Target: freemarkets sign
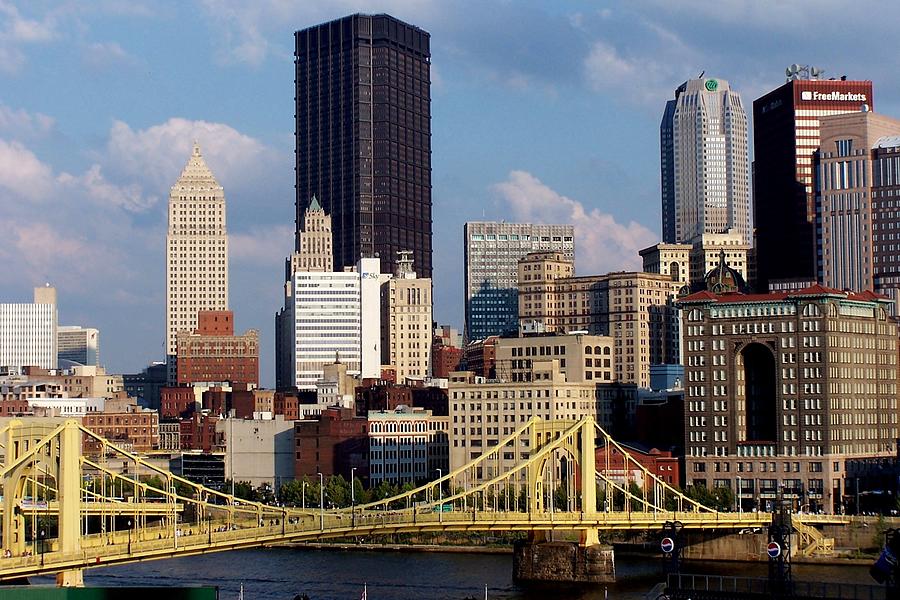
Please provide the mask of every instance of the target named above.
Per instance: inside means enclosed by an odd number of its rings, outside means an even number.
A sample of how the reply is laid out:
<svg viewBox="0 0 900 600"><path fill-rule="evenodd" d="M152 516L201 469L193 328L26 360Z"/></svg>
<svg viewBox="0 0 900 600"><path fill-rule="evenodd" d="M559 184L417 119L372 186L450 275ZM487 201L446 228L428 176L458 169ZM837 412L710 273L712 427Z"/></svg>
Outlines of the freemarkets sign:
<svg viewBox="0 0 900 600"><path fill-rule="evenodd" d="M812 91L801 91L801 100L808 101L825 101L848 102L867 102L867 98L866 94L860 93L846 93L835 91L828 92Z"/></svg>

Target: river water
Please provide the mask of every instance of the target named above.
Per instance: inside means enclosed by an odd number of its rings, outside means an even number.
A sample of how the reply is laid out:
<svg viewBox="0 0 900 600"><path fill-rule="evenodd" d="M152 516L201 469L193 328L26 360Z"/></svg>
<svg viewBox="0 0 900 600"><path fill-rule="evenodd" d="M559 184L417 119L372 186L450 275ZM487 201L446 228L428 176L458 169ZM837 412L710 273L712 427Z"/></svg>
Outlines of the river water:
<svg viewBox="0 0 900 600"><path fill-rule="evenodd" d="M652 587L663 579L661 559L650 557L617 557L617 583L582 587L569 587L557 585L519 586L512 582L512 555L320 550L300 548L268 548L236 551L87 570L84 575L87 586L175 586L204 585L219 586L219 600L237 600L242 583L245 600L292 600L296 594L305 593L312 600L358 600L366 584L369 600L462 600L468 597L482 599L486 584L490 600L600 600L607 596L610 600L641 600ZM793 565L795 580L830 581L872 584L865 566L819 566ZM766 563L687 563L683 572L743 576L765 576ZM34 583L49 583L47 579Z"/></svg>

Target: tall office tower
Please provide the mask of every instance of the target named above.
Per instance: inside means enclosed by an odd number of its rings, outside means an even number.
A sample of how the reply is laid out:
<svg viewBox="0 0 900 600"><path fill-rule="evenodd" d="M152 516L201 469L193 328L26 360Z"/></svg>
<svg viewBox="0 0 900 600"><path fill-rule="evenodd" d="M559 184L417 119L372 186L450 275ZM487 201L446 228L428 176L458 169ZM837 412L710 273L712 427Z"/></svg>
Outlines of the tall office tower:
<svg viewBox="0 0 900 600"><path fill-rule="evenodd" d="M483 339L490 336L514 333L518 331L518 261L529 253L542 250L562 252L566 259L573 261L575 252L574 229L573 225L542 225L523 223L485 222L467 222L464 227L465 273L465 334L468 341Z"/></svg>
<svg viewBox="0 0 900 600"><path fill-rule="evenodd" d="M380 274L380 261L376 258L361 259L355 267L334 272L326 238L331 235L331 219L314 198L303 214L303 228L298 235L297 250L287 261L284 306L275 316L276 386L280 389L293 388L315 390L317 381L322 378L324 365L338 361L346 364L348 374L379 378L381 361L380 286L387 277Z"/></svg>
<svg viewBox="0 0 900 600"><path fill-rule="evenodd" d="M428 279L432 274L431 156L430 133L430 37L427 32L386 15L355 15L295 32L296 227L299 234L303 213L315 194L333 219L333 250L336 269L353 266L363 257L381 256L381 272L390 273L395 252L412 249L418 272Z"/></svg>
<svg viewBox="0 0 900 600"><path fill-rule="evenodd" d="M56 290L49 285L34 288L34 303L0 303L0 366L18 369L25 366L34 366L45 369L56 369L58 364L57 345L58 316Z"/></svg>
<svg viewBox="0 0 900 600"><path fill-rule="evenodd" d="M68 361L82 365L91 366L99 366L99 330L92 328L86 328L79 326L59 326L57 336L57 353L59 361Z"/></svg>
<svg viewBox="0 0 900 600"><path fill-rule="evenodd" d="M660 128L663 237L665 243L683 243L705 233L723 233L731 229L740 234L746 244L750 242L750 190L747 117L738 93L730 89L728 81L712 78L700 78L687 81L677 88L674 99L667 102Z"/></svg>
<svg viewBox="0 0 900 600"><path fill-rule="evenodd" d="M873 232L873 261L875 269L874 287L876 292L889 296L894 302L894 315L900 315L900 247L897 242L900 231L900 198L900 136L888 136L878 140L873 151L873 188L872 192Z"/></svg>
<svg viewBox="0 0 900 600"><path fill-rule="evenodd" d="M739 488L738 499L744 510L772 508L779 497L792 501L795 510L808 503L810 511L838 512L854 488L847 473L848 459L896 456L897 426L897 323L887 315L888 300L870 292L848 293L816 285L801 290L749 295L733 293L718 295L707 289L679 300L685 337L685 377L684 420L688 485Z"/></svg>
<svg viewBox="0 0 900 600"><path fill-rule="evenodd" d="M820 145L820 117L859 111L864 104L871 108L873 104L872 81L797 79L796 72L788 82L753 102L754 127L754 222L757 282L755 287L761 292L784 287L799 287L815 281L817 273L815 233L815 194L813 190L813 154Z"/></svg>
<svg viewBox="0 0 900 600"><path fill-rule="evenodd" d="M814 182L816 209L816 232L818 281L831 288L855 290L873 290L878 265L874 256L875 241L883 236L888 240L895 234L885 226L883 234L874 210L875 200L873 173L873 149L884 138L900 135L900 121L867 111L820 118L820 148L814 155Z"/></svg>
<svg viewBox="0 0 900 600"><path fill-rule="evenodd" d="M166 262L166 337L168 380L171 386L177 382L177 335L179 331L196 329L198 325L197 315L200 310L228 310L228 241L226 231L226 216L224 192L203 159L199 145L195 141L191 155L181 175L171 189L169 200Z"/></svg>
<svg viewBox="0 0 900 600"><path fill-rule="evenodd" d="M407 378L423 379L431 375L432 321L432 280L427 278L417 278L410 252L400 252L393 277L381 286L381 306L382 364L393 368L396 373L396 382L403 383Z"/></svg>

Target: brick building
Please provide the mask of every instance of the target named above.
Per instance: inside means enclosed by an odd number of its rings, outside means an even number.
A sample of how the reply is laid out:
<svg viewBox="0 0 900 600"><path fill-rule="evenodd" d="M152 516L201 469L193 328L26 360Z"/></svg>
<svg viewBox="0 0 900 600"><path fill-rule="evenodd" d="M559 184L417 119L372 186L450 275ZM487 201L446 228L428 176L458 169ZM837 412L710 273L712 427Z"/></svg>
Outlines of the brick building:
<svg viewBox="0 0 900 600"><path fill-rule="evenodd" d="M463 357L463 349L451 346L446 346L438 342L439 338L435 338L432 348L432 375L436 378L447 378L451 372L458 370Z"/></svg>
<svg viewBox="0 0 900 600"><path fill-rule="evenodd" d="M232 311L199 311L198 316L198 328L192 332L180 331L177 335L177 382L182 385L187 385L197 382L226 382L254 385L259 385L259 346L258 331L250 330L242 335L234 335L233 315Z"/></svg>
<svg viewBox="0 0 900 600"><path fill-rule="evenodd" d="M497 341L499 340L499 336L489 336L488 338L471 342L467 344L463 351L463 362L465 362L466 370L470 371L481 377L492 378L496 377L495 366Z"/></svg>
<svg viewBox="0 0 900 600"><path fill-rule="evenodd" d="M209 453L220 448L222 444L216 429L216 424L220 419L215 416L193 413L190 417L180 420L180 442L181 450L199 450L205 453Z"/></svg>
<svg viewBox="0 0 900 600"><path fill-rule="evenodd" d="M617 448L609 446L598 447L595 451L596 470L621 483L633 482L642 487L650 482L645 481L644 473L634 465L635 462L649 471L671 486L683 486L682 476L683 472L681 465L682 457L675 456L672 452L660 450L656 448L643 448L630 444L621 444L632 460L626 463L624 454Z"/></svg>
<svg viewBox="0 0 900 600"><path fill-rule="evenodd" d="M155 410L143 409L137 405L113 402L107 404L104 413L88 413L81 420L85 427L119 447L133 452L144 453L158 449L160 445L159 432L159 415ZM88 436L83 436L83 446L85 454L95 454L100 452L100 443Z"/></svg>
<svg viewBox="0 0 900 600"><path fill-rule="evenodd" d="M368 481L368 417L356 417L351 409L329 408L321 413L318 419L312 420L297 421L294 426L295 448L295 477L300 478L304 476L315 477L317 473L322 473L325 477L339 474L349 480L351 468L356 468L355 475L364 481Z"/></svg>
<svg viewBox="0 0 900 600"><path fill-rule="evenodd" d="M177 419L189 417L197 410L197 402L194 387L165 387L160 390L160 413L162 418L167 419Z"/></svg>

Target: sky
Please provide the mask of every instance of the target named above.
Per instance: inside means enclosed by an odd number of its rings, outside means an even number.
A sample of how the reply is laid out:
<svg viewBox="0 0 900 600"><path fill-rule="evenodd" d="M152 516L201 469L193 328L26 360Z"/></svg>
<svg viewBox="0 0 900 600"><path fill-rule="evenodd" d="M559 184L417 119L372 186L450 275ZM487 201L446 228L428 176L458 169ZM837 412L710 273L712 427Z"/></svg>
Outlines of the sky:
<svg viewBox="0 0 900 600"><path fill-rule="evenodd" d="M293 245L293 31L349 14L386 12L432 33L432 137L435 321L463 327L462 227L466 220L564 222L576 225L576 271L582 275L640 267L637 250L657 242L660 235L659 148L658 129L663 107L680 83L701 73L727 80L740 93L749 114L752 100L784 83L784 68L791 63L818 65L829 75L874 80L874 110L900 118L900 55L892 51L900 4L868 1L704 0L543 1L523 0L321 0L0 0L0 263L3 267L0 302L31 302L32 287L49 282L58 288L60 323L101 329L101 360L110 372L135 372L164 356L166 211L168 193L198 139L208 164L225 189L230 240L230 303L239 333L252 327L261 333L261 383L273 384L273 316L282 303L283 262Z"/></svg>

